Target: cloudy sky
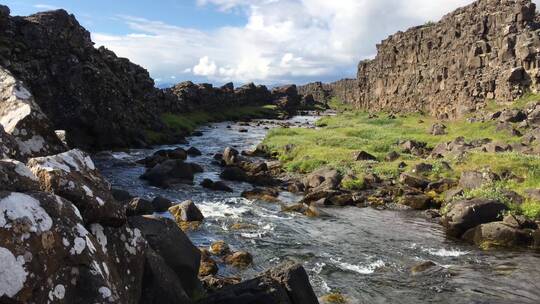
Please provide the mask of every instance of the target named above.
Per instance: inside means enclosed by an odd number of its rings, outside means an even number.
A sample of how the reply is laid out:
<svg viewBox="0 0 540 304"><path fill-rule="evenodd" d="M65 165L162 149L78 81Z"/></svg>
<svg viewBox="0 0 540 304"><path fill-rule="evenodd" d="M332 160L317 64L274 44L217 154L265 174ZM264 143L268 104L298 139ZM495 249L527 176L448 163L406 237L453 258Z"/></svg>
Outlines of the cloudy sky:
<svg viewBox="0 0 540 304"><path fill-rule="evenodd" d="M63 8L76 15L80 22L91 32L94 41L145 67L161 85L187 80L220 84L230 81L240 84L252 81L268 85L292 82L301 83L317 80L329 81L347 77L354 77L358 60L374 57L376 44L393 32L430 21L435 21L454 9L472 2L471 0L91 0L10 0L1 2L11 7L13 14L24 15L44 10Z"/></svg>

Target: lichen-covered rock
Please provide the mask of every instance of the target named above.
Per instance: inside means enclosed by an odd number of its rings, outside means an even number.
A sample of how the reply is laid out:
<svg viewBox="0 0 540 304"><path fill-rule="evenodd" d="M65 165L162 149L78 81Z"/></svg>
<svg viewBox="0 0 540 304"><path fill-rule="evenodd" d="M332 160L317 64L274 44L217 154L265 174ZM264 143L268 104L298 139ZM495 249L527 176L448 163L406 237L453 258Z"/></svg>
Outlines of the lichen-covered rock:
<svg viewBox="0 0 540 304"><path fill-rule="evenodd" d="M144 246L144 241L136 231L126 228L123 240L119 235L106 238L107 232L92 234L83 226L83 220L77 208L70 202L53 194L41 192L8 192L0 191L0 270L0 297L5 296L21 303L46 303L50 302L71 303L138 303L139 295L135 287L139 284L138 277L142 276L140 256Z"/></svg>
<svg viewBox="0 0 540 304"><path fill-rule="evenodd" d="M31 172L29 168L22 163L18 161L10 159L0 159L0 191L11 191L18 192L35 191L39 191L40 189L39 181L35 175Z"/></svg>
<svg viewBox="0 0 540 304"><path fill-rule="evenodd" d="M186 235L178 227L175 222L169 219L152 216L137 216L128 218L130 226L139 229L144 237L148 242L151 248L160 256L166 264L176 275L186 293L191 297L195 293L202 287L197 275L199 271L201 257L198 248L194 246Z"/></svg>
<svg viewBox="0 0 540 304"><path fill-rule="evenodd" d="M506 205L495 200L477 198L477 199L457 201L452 203L447 207L448 211L442 218L442 222L448 235L455 237L461 237L466 231L479 225L496 221L502 220L503 212L508 209Z"/></svg>
<svg viewBox="0 0 540 304"><path fill-rule="evenodd" d="M243 268L247 267L253 263L253 257L249 252L243 251L238 251L233 253L226 256L225 255L224 262L227 264L237 267Z"/></svg>
<svg viewBox="0 0 540 304"><path fill-rule="evenodd" d="M126 217L125 206L123 206L113 198L110 186L96 168L90 156L83 152L75 149L64 153L46 157L33 158L28 161L28 165L33 173L39 178L42 190L58 194L74 203L81 212L84 219L85 223L102 223L108 225L120 226L124 224Z"/></svg>
<svg viewBox="0 0 540 304"><path fill-rule="evenodd" d="M35 102L31 93L25 88L21 82L14 78L12 74L4 68L0 66L0 124L8 134L13 136L20 152L21 156L26 158L31 157L56 154L67 150L52 128L48 119Z"/></svg>
<svg viewBox="0 0 540 304"><path fill-rule="evenodd" d="M6 133L2 125L0 123L0 158L3 159L7 158L12 159L22 160L25 159L21 156L18 145L15 139L12 135Z"/></svg>
<svg viewBox="0 0 540 304"><path fill-rule="evenodd" d="M204 217L202 213L195 204L190 199L179 204L173 206L169 208L169 212L173 215L177 222L196 222L204 220Z"/></svg>

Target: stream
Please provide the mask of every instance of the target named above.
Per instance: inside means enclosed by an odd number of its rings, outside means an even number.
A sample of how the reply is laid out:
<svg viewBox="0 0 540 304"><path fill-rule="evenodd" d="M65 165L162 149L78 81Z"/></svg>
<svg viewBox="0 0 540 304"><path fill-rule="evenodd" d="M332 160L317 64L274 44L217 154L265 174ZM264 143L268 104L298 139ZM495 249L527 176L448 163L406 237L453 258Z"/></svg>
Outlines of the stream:
<svg viewBox="0 0 540 304"><path fill-rule="evenodd" d="M278 127L275 123L265 120L245 126L230 122L216 123L200 128L203 136L188 138L189 145L163 146L145 150L132 150L125 152L101 153L96 158L96 164L113 186L129 191L132 195L150 198L160 195L178 202L188 199L193 200L206 217L201 229L187 233L196 246L207 246L215 240L225 240L233 249L249 251L254 257L254 266L242 271L220 264L220 275L250 278L265 269L287 260L303 263L318 296L333 292L340 292L352 303L540 303L540 253L529 251L482 251L472 246L447 239L441 226L424 218L416 211L383 211L370 208L333 208L325 209L331 218L309 218L298 214L282 213L278 204L247 200L240 197L241 192L252 188L250 184L225 181L234 189L234 193L213 192L198 185L206 177L217 181L222 168L212 164L213 155L228 146L241 150L250 150L263 140L269 128ZM134 162L160 149L192 146L197 148L204 154L187 160L202 165L205 172L196 176L194 185L182 185L172 189L161 189L150 186L138 178L146 169ZM298 116L287 121L299 127L311 127L317 116ZM411 273L410 268L426 260L435 262L437 266L417 275ZM291 205L302 198L290 193L282 193L280 200ZM252 229L231 231L230 226L236 223L250 224ZM247 129L248 133L241 133L239 129Z"/></svg>

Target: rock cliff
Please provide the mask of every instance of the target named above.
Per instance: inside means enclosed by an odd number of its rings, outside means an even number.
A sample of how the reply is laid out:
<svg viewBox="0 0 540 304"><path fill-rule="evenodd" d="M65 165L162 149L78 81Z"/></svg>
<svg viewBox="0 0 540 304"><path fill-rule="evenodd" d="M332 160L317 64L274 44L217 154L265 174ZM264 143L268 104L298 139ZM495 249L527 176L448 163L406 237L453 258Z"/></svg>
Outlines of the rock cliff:
<svg viewBox="0 0 540 304"><path fill-rule="evenodd" d="M372 110L413 111L422 110L439 117L458 117L483 106L486 100L511 101L528 92L537 92L540 88L539 84L540 76L538 68L540 57L540 18L531 0L480 0L444 16L438 23L430 23L394 34L377 45L377 54L374 59L360 62L356 79L339 81L333 84L323 85L331 96L337 96L347 103L352 103L361 108ZM308 92L311 85L299 89Z"/></svg>

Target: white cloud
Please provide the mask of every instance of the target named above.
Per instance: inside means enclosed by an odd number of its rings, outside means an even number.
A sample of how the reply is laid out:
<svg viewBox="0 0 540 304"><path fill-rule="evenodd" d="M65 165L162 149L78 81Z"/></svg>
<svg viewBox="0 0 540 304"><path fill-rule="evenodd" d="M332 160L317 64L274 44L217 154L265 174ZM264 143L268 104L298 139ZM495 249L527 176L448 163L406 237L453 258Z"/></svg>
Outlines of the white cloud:
<svg viewBox="0 0 540 304"><path fill-rule="evenodd" d="M156 21L127 16L119 16L132 29L133 34L120 36L100 33L93 34L93 39L100 45L104 45L121 55L149 69L154 77L168 77L173 74L185 78L189 73L216 82L234 81L239 82L253 81L272 84L281 82L348 77L353 76L358 61L374 55L375 45L390 34L427 21L440 19L443 15L458 7L468 4L473 0L263 0L197 0L198 5L213 5L223 11L237 10L247 14L247 23L243 26L230 26L208 31L179 27Z"/></svg>

